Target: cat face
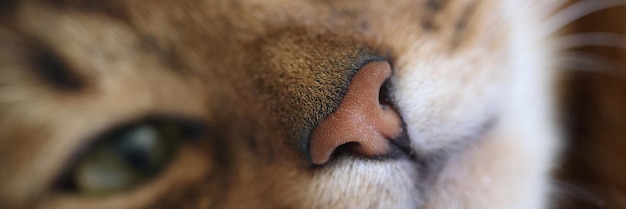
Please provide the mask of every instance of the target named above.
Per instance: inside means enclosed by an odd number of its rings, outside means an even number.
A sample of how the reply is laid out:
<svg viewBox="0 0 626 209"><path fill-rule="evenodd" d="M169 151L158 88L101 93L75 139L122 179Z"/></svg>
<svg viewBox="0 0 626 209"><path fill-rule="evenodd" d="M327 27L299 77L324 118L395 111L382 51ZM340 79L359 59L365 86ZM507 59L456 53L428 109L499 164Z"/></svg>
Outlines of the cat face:
<svg viewBox="0 0 626 209"><path fill-rule="evenodd" d="M12 1L4 5L0 33L0 183L0 206L17 208L539 208L545 205L546 174L556 142L549 117L550 94L549 45L541 42L545 38L538 19L549 12L550 4L527 1L367 1L150 1Z"/></svg>

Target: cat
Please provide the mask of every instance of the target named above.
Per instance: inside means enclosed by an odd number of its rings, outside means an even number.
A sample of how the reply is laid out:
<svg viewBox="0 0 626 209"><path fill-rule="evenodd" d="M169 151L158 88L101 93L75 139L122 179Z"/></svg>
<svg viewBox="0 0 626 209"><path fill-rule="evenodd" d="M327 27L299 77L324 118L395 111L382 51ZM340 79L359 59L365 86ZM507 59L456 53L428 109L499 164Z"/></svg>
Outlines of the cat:
<svg viewBox="0 0 626 209"><path fill-rule="evenodd" d="M504 208L537 209L550 207L550 173L563 146L555 116L559 62L552 58L562 47L553 41L561 27L575 18L562 17L566 1L515 0L509 1L484 0L312 1L203 0L189 1L144 0L126 1L63 0L2 0L0 6L0 200L0 208L300 208Z"/></svg>

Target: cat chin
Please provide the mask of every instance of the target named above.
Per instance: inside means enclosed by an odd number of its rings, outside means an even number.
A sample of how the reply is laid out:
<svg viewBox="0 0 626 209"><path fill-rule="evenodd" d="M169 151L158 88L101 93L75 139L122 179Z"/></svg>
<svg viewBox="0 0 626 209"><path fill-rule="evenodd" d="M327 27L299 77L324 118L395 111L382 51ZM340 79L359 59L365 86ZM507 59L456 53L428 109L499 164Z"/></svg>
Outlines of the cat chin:
<svg viewBox="0 0 626 209"><path fill-rule="evenodd" d="M328 206L335 208L384 208L413 209L423 207L423 194L421 190L422 184L419 182L420 176L417 165L408 159L390 160L372 160L350 156L340 156L331 163L320 168L311 179L311 184L303 191L301 186L297 194L302 196L296 197L298 204L303 204L295 208L328 208Z"/></svg>

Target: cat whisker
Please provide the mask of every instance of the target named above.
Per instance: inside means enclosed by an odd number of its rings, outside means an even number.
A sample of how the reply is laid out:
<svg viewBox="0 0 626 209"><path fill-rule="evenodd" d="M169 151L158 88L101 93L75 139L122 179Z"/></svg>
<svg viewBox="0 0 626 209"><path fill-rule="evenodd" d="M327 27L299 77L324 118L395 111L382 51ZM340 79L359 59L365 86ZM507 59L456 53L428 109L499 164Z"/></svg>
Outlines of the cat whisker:
<svg viewBox="0 0 626 209"><path fill-rule="evenodd" d="M626 1L622 0L582 0L565 8L549 17L543 24L547 34L552 34L567 25L583 17L595 12L610 8L621 6L626 6Z"/></svg>
<svg viewBox="0 0 626 209"><path fill-rule="evenodd" d="M617 48L626 50L626 35L616 33L602 32L589 32L587 33L580 33L562 36L554 39L555 46L557 50L568 50L573 48L591 46L596 46Z"/></svg>
<svg viewBox="0 0 626 209"><path fill-rule="evenodd" d="M553 180L554 188L559 196L556 198L564 198L568 200L563 202L569 202L573 199L583 201L599 207L603 207L606 203L599 195L581 186L572 183L559 180Z"/></svg>
<svg viewBox="0 0 626 209"><path fill-rule="evenodd" d="M579 52L575 52L571 53L563 54L558 58L561 63L567 63L567 65L558 69L579 71L596 73L616 77L621 77L626 79L626 74L615 69L626 69L626 65L615 61L611 61L611 57L602 56L595 54Z"/></svg>

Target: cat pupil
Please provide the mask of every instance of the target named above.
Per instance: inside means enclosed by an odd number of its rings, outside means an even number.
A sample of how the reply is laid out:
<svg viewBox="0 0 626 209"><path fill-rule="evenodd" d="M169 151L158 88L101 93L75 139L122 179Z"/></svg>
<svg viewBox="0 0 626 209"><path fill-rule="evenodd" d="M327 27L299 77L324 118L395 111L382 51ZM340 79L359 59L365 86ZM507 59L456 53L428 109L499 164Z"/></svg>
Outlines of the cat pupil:
<svg viewBox="0 0 626 209"><path fill-rule="evenodd" d="M118 147L118 156L132 168L145 175L149 175L157 171L160 166L159 162L163 160L163 142L161 142L159 137L163 137L157 131L154 127L147 126L143 126L137 128L122 139Z"/></svg>

